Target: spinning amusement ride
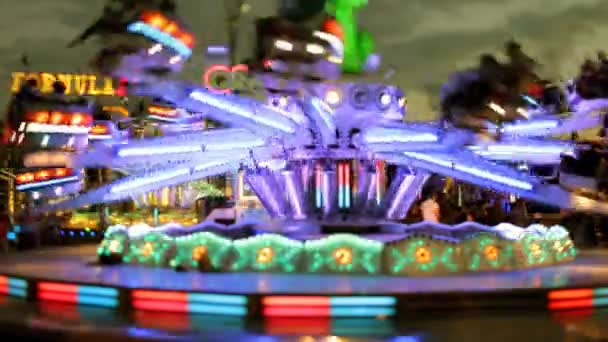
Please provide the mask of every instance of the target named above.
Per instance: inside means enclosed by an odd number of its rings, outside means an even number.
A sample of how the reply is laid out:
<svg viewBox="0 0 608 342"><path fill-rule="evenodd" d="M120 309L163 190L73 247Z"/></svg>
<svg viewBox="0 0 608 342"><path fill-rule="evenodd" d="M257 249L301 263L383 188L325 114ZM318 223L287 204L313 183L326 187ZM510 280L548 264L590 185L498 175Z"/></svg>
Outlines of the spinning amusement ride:
<svg viewBox="0 0 608 342"><path fill-rule="evenodd" d="M94 61L100 73L128 81L128 94L156 98L168 104L157 113L194 113L224 124L220 129L183 131L178 134L134 141L113 137L88 146L92 114L87 102L69 101L60 92L43 96L33 83L26 83L18 96L22 123L13 138L23 140L25 170L18 177L19 189L44 197L75 195L38 208L42 212L77 208L87 205L124 200L155 189L240 170L272 219L264 222L242 222L226 227L207 222L195 227L110 227L98 251L102 262L139 263L214 271L242 271L382 273L402 275L522 268L571 260L577 254L564 227L517 227L507 224L491 227L469 222L454 227L423 222L409 226L397 223L405 217L432 173L442 175L500 192L562 208L593 213L608 214L608 204L573 192L516 167L521 164L558 166L564 155L576 156L575 144L551 137L601 125L601 112L608 104L605 98L581 98L575 85L566 95L571 114L559 117L550 112L554 109L528 93L529 84L541 84L532 70L532 63L515 43L508 47L509 63L503 65L487 55L479 68L455 74L442 90L444 119L436 122L406 123L406 96L400 88L387 84L347 83L337 80L342 72L358 72L377 69L380 59L373 51L373 41L367 33L359 32L354 15L364 2L339 0L319 3L310 13L287 14L258 21L258 48L250 68L266 87L266 102L232 93L219 93L198 85L170 78L191 56L195 37L176 16L172 8L143 3L113 17L110 5L102 19L82 37L99 33L105 46ZM129 176L79 195L83 169L99 167L125 170ZM380 183L386 176L385 165L393 169L387 192L379 191ZM39 141L40 133L51 133L52 143ZM68 152L58 146L72 146Z"/></svg>

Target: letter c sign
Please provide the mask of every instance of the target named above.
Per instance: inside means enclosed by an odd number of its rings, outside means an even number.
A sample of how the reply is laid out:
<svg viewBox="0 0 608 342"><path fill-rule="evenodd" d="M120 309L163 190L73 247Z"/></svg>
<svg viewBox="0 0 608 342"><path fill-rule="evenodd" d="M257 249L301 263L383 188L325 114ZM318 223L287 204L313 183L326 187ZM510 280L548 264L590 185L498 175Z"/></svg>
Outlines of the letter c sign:
<svg viewBox="0 0 608 342"><path fill-rule="evenodd" d="M234 90L247 90L242 88L248 88L249 82L247 75L249 69L247 65L243 64L236 65L231 67L226 65L216 64L206 70L203 76L203 82L205 87L214 92L221 93L230 93Z"/></svg>

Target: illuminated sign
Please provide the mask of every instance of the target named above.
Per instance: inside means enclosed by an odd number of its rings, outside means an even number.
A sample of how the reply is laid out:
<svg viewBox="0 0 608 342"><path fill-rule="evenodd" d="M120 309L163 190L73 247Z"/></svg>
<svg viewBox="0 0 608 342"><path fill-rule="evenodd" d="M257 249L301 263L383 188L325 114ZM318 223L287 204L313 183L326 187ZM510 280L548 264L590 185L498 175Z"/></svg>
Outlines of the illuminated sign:
<svg viewBox="0 0 608 342"><path fill-rule="evenodd" d="M249 74L249 69L247 65L241 64L230 67L230 66L220 64L216 64L208 68L203 75L203 82L204 86L213 92L222 93L230 93L236 91L250 93L254 93L263 88L263 84L259 79L250 77Z"/></svg>
<svg viewBox="0 0 608 342"><path fill-rule="evenodd" d="M66 87L66 95L88 95L93 96L106 95L111 96L115 94L114 83L112 77L99 77L95 75L81 74L64 74L42 73L36 73L14 72L12 76L11 92L15 93L19 91L23 83L27 80L32 79L36 80L41 92L45 93L49 93L53 92L53 86L54 82L59 81L63 82Z"/></svg>

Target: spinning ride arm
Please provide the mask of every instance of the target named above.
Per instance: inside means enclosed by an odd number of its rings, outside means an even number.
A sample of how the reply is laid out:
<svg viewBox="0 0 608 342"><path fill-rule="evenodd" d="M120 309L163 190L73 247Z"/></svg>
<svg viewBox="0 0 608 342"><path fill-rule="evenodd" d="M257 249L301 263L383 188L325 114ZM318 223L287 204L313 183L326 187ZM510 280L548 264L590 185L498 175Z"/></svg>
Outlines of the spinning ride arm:
<svg viewBox="0 0 608 342"><path fill-rule="evenodd" d="M292 113L271 107L257 100L229 94L214 93L202 87L180 82L160 82L160 83L135 86L133 90L137 95L157 97L162 98L173 103L178 107L193 112L203 113L208 117L216 121L248 129L269 136L289 136L295 134L298 128L298 119Z"/></svg>
<svg viewBox="0 0 608 342"><path fill-rule="evenodd" d="M244 164L250 163L252 155L260 160L267 161L272 159L272 152L265 148L259 148L254 150L233 152L219 156L213 159L202 160L168 168L145 170L131 175L116 182L108 184L72 199L63 201L58 203L40 208L39 211L44 212L80 207L93 204L119 201L163 187L172 186L203 178L224 174L235 170Z"/></svg>
<svg viewBox="0 0 608 342"><path fill-rule="evenodd" d="M209 131L190 133L178 136L163 137L131 142L127 145L120 144L110 145L101 145L92 150L76 156L72 160L72 167L76 168L97 167L128 168L142 168L154 165L186 163L191 161L221 158L227 155L232 155L236 152L248 151L248 150L266 145L266 140L244 129L218 129Z"/></svg>
<svg viewBox="0 0 608 342"><path fill-rule="evenodd" d="M524 198L556 206L562 208L595 213L608 214L608 203L604 203L581 196L572 194L558 186L546 185L533 178L520 174L515 170L506 166L496 165L469 152L451 153L430 153L426 154L415 152L404 152L400 153L382 153L376 156L391 164L404 165L455 178L473 184L503 192L512 193Z"/></svg>

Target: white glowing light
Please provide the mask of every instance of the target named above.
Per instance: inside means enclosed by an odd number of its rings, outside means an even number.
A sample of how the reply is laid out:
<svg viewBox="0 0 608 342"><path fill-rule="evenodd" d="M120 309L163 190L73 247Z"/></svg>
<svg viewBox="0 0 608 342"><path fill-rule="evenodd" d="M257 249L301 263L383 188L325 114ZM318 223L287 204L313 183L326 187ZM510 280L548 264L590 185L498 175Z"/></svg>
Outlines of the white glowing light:
<svg viewBox="0 0 608 342"><path fill-rule="evenodd" d="M318 44L307 44L306 46L306 50L308 53L317 55L324 54L325 52L325 48L322 46Z"/></svg>
<svg viewBox="0 0 608 342"><path fill-rule="evenodd" d="M336 36L326 32L318 31L314 31L313 34L314 36L323 40L329 43L332 48L337 55L338 56L330 56L339 61L338 65L342 63L342 59L344 55L344 45L340 38Z"/></svg>
<svg viewBox="0 0 608 342"><path fill-rule="evenodd" d="M492 102L488 104L488 107L493 110L497 113L503 116L506 115L506 112L504 108L497 104L493 102Z"/></svg>
<svg viewBox="0 0 608 342"><path fill-rule="evenodd" d="M407 102L405 97L399 97L398 102L398 106L399 108L403 108L405 107Z"/></svg>
<svg viewBox="0 0 608 342"><path fill-rule="evenodd" d="M282 109L283 108L287 107L288 103L288 101L287 97L283 96L279 98L279 105Z"/></svg>
<svg viewBox="0 0 608 342"><path fill-rule="evenodd" d="M334 89L330 89L325 95L325 100L328 104L332 106L336 106L339 105L342 99L341 93L338 90Z"/></svg>
<svg viewBox="0 0 608 342"><path fill-rule="evenodd" d="M529 131L536 132L540 130L549 130L555 128L559 126L559 120L543 120L541 121L522 122L513 124L505 125L502 129L503 132L508 133L521 133Z"/></svg>
<svg viewBox="0 0 608 342"><path fill-rule="evenodd" d="M397 143L428 142L430 143L439 141L437 134L428 133L404 132L398 129L382 129L380 130L371 130L365 133L364 138L365 142L370 144L385 143Z"/></svg>
<svg viewBox="0 0 608 342"><path fill-rule="evenodd" d="M153 55L161 51L162 51L163 47L161 44L156 44L148 50L148 54L151 55Z"/></svg>
<svg viewBox="0 0 608 342"><path fill-rule="evenodd" d="M380 97L380 104L384 107L385 107L391 104L392 98L392 96L391 95L387 93L383 93Z"/></svg>
<svg viewBox="0 0 608 342"><path fill-rule="evenodd" d="M330 62L336 64L341 64L343 63L343 59L339 57L333 56L328 56L327 59Z"/></svg>
<svg viewBox="0 0 608 342"><path fill-rule="evenodd" d="M529 118L530 114L529 113L526 109L522 108L517 108L517 111L518 113L526 118Z"/></svg>
<svg viewBox="0 0 608 342"><path fill-rule="evenodd" d="M113 138L111 135L89 135L88 139L91 140L109 140Z"/></svg>
<svg viewBox="0 0 608 342"><path fill-rule="evenodd" d="M292 51L293 49L293 44L287 41L283 40L276 40L274 44L276 48L286 51Z"/></svg>
<svg viewBox="0 0 608 342"><path fill-rule="evenodd" d="M40 144L41 147L44 148L48 147L49 139L50 141L50 137L47 133L46 135L44 135Z"/></svg>
<svg viewBox="0 0 608 342"><path fill-rule="evenodd" d="M178 55L176 56L174 56L170 58L169 63L172 65L176 64L182 61L182 57Z"/></svg>
<svg viewBox="0 0 608 342"><path fill-rule="evenodd" d="M126 147L119 150L117 154L121 157L148 156L155 155L172 154L195 153L207 151L226 151L238 149L244 149L261 146L265 143L263 139L259 138L257 138L250 140L242 140L223 142L210 143L205 145L201 144L165 146L137 147Z"/></svg>
<svg viewBox="0 0 608 342"><path fill-rule="evenodd" d="M69 177L51 180L42 182L34 183L27 184L16 187L18 191L22 191L34 188L44 187L58 184L70 182L79 180L79 176L71 176L73 177Z"/></svg>
<svg viewBox="0 0 608 342"><path fill-rule="evenodd" d="M74 126L62 125L56 125L33 123L27 123L25 130L29 133L43 133L54 134L52 133L61 134L87 134L88 136L89 131L89 127Z"/></svg>

